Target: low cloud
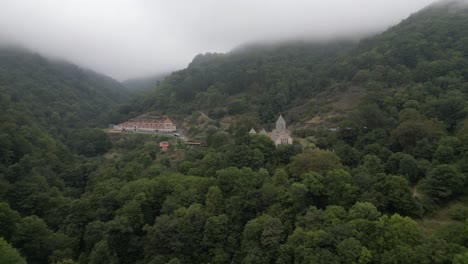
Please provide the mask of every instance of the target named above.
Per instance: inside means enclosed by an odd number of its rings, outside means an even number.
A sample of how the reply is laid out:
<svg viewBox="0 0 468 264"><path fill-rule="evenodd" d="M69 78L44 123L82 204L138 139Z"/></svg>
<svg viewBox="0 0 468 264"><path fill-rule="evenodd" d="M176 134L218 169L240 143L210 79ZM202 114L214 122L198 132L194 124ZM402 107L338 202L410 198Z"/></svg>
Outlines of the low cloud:
<svg viewBox="0 0 468 264"><path fill-rule="evenodd" d="M270 41L283 41L287 39L323 39L341 36L346 37L354 37L384 30L431 3L431 0L338 0L306 1L244 0L228 1L210 0L190 1L174 0L170 1L154 0L40 0L6 0L0 2L0 34L1 42L16 43L44 54L63 58L121 80L131 77L173 70L185 67L196 54L207 52L226 52L237 46L247 42Z"/></svg>

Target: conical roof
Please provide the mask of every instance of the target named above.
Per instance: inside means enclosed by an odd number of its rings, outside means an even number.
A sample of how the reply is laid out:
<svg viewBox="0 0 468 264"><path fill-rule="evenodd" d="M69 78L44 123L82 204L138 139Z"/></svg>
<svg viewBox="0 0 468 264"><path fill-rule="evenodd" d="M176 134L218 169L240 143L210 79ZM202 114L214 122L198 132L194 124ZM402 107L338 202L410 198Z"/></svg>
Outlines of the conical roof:
<svg viewBox="0 0 468 264"><path fill-rule="evenodd" d="M256 134L256 132L254 128L252 128L249 132L249 134Z"/></svg>
<svg viewBox="0 0 468 264"><path fill-rule="evenodd" d="M286 122L282 116L283 115L280 115L277 121L277 123L286 123Z"/></svg>

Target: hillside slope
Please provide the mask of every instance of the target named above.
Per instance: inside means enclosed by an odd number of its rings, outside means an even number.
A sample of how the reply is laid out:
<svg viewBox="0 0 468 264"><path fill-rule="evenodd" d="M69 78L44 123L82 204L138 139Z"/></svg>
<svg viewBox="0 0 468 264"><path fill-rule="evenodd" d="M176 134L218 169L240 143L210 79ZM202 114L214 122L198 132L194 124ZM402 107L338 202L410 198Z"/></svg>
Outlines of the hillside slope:
<svg viewBox="0 0 468 264"><path fill-rule="evenodd" d="M287 111L291 106L304 103L304 99L317 94L333 83L330 72L338 57L356 44L352 42L345 41L333 43L285 43L266 46L260 45L249 45L225 54L210 53L196 56L186 69L174 73L169 76L154 90L145 94L129 104L131 111L136 112L161 111L174 114L187 115L197 110L205 111L215 118L220 118L226 115L237 115L245 113L253 113L264 121L273 121L277 113Z"/></svg>
<svg viewBox="0 0 468 264"><path fill-rule="evenodd" d="M47 125L51 119L58 119L67 127L77 127L83 124L97 125L101 121L102 116L110 107L122 102L126 97L125 91L121 84L108 77L79 67L70 63L50 60L39 55L20 48L0 47L0 86L2 97L10 102L20 104L43 125Z"/></svg>
<svg viewBox="0 0 468 264"><path fill-rule="evenodd" d="M11 204L21 203L22 199L33 193L42 193L37 189L25 191L13 195L8 191L18 184L30 184L35 181L38 189L40 185L47 190L52 187L62 189L64 185L61 174L67 169L71 169L75 163L75 154L94 155L105 151L109 144L104 133L92 128L106 126L109 112L114 107L126 98L126 93L119 83L110 78L65 62L52 61L39 55L19 48L0 47L0 197L6 195L15 201ZM35 208L23 208L28 211Z"/></svg>
<svg viewBox="0 0 468 264"><path fill-rule="evenodd" d="M186 69L173 73L151 92L146 93L127 106L124 113L132 115L152 111L159 111L183 116L201 110L218 119L228 115L236 117L246 114L255 118L264 123L272 122L279 113L286 114L287 119L303 124L317 115L321 117L339 115L332 120L339 121L367 95L377 89L399 89L403 87L422 85L432 85L443 88L442 93L448 92L447 88L460 91L468 78L467 59L468 48L467 8L454 3L459 1L446 1L428 7L417 13L381 34L361 41L357 44L352 42L340 41L329 43L285 43L278 45L252 45L237 49L225 54L212 54L198 55ZM438 116L432 112L430 116Z"/></svg>

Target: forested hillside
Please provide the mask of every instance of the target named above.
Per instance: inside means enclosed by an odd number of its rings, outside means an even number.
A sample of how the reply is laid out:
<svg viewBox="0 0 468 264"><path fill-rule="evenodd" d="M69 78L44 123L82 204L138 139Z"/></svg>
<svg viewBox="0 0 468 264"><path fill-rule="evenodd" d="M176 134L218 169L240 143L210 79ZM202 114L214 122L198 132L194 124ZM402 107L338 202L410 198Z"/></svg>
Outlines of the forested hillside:
<svg viewBox="0 0 468 264"><path fill-rule="evenodd" d="M80 181L74 177L66 178L66 171L73 171L74 167L82 163L76 155L94 155L105 152L111 145L105 133L94 127L106 126L108 119L108 111L126 98L124 90L120 84L110 78L65 62L53 61L23 49L14 47L1 47L0 52L0 199L2 200L0 218L2 237L8 240L13 227L7 224L17 222L18 211L23 217L33 215L31 224L36 224L35 220L48 215L58 221L63 221L62 216L56 214L58 200L65 199L63 195L74 195L73 189L68 192L64 190L70 181ZM3 213L10 205L16 210L13 215ZM21 263L13 260L5 262L9 255L6 250L6 259L0 259L1 263ZM34 228L27 232L42 232L38 229ZM41 251L41 248L33 248L34 252ZM35 262L28 258L29 263ZM2 249L6 246L2 243Z"/></svg>
<svg viewBox="0 0 468 264"><path fill-rule="evenodd" d="M35 120L46 127L51 122L60 122L62 127L77 127L87 125L95 126L108 119L108 117L104 117L109 107L122 102L126 97L125 89L120 83L108 77L63 61L54 61L20 48L12 47L0 47L0 81L1 93L6 103L21 105L29 113L34 114Z"/></svg>
<svg viewBox="0 0 468 264"><path fill-rule="evenodd" d="M110 118L110 109L127 99L127 92L118 82L110 78L63 61L54 61L20 48L10 47L1 47L0 52L0 96L2 111L0 115L2 119L2 132L10 134L4 136L5 140L14 135L20 135L19 131L27 129L39 129L63 143L69 143L68 138L74 129L81 129L93 127L105 127ZM12 146L3 153L15 152L25 147ZM20 157L25 153L14 156ZM3 147L10 144L2 144ZM11 158L3 158L7 160Z"/></svg>
<svg viewBox="0 0 468 264"><path fill-rule="evenodd" d="M395 88L414 87L418 85L430 86L458 86L457 90L462 92L467 73L467 49L466 8L449 0L437 6L433 6L415 14L398 25L377 36L366 39L357 44L350 41L331 41L322 43L304 42L263 45L248 45L225 54L209 54L198 55L186 69L174 73L151 92L146 93L129 105L122 107L122 112L133 115L150 111L158 111L186 115L190 114L195 110L205 111L213 118L219 119L226 115L238 117L243 115L253 117L263 123L272 122L279 113L293 113L289 118L295 121L305 121L317 114L323 115L328 113L339 116L349 110L331 103L337 93L344 97L358 95L350 105L354 107L369 90L387 92ZM445 89L443 93L454 94ZM425 92L433 88L428 87Z"/></svg>
<svg viewBox="0 0 468 264"><path fill-rule="evenodd" d="M106 89L114 89L111 80L104 81L95 74L88 75L78 68L49 62L36 55L14 55L14 67L4 67L0 80L2 87L0 196L0 263L134 263L459 263L468 263L468 103L468 7L446 1L422 10L385 32L357 43L342 41L330 43L286 43L268 46L246 46L225 54L198 55L187 68L170 75L155 88L121 105L118 112L107 115L105 110L122 100L119 92L113 95ZM110 136L92 127L102 120L121 119L154 110L184 119L191 125L201 121L197 111L207 112L212 119L204 117L203 125L191 126L191 133L205 136L206 147L186 147L180 139L157 135L119 134ZM247 134L250 128L267 125L280 113L294 122L294 144L276 146L267 136ZM318 117L328 121L311 126L302 122ZM169 151L158 150L160 141L170 141ZM49 85L58 92L42 99ZM355 99L343 107L340 96ZM97 93L103 97L88 96Z"/></svg>
<svg viewBox="0 0 468 264"><path fill-rule="evenodd" d="M167 77L155 90L146 93L137 99L127 107L121 107L132 114L151 111L161 111L172 114L189 115L195 110L207 111L212 118L221 118L225 115L237 115L245 113L254 113L264 122L274 121L278 112L285 112L292 106L303 103L305 98L309 98L317 94L333 83L330 72L338 57L348 51L354 44L349 41L328 43L312 43L304 42L263 45L247 45L226 54L209 53L196 56L186 69L174 73Z"/></svg>

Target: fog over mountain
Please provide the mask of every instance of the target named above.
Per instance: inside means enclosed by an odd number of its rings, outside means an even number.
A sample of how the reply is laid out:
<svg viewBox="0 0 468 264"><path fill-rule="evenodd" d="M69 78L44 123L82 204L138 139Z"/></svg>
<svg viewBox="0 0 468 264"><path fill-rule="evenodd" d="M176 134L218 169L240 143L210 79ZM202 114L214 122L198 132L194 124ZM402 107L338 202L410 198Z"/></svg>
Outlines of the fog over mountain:
<svg viewBox="0 0 468 264"><path fill-rule="evenodd" d="M285 1L257 0L220 1L212 0L191 1L109 0L96 1L88 0L45 0L41 1L25 0L5 0L0 2L0 42L17 44L50 56L63 58L109 75L121 80L131 77L170 71L184 67L197 54L207 52L225 52L245 42L274 41L293 39L327 39L339 36L356 37L385 30L433 1L429 0L349 0L307 1L303 0Z"/></svg>

